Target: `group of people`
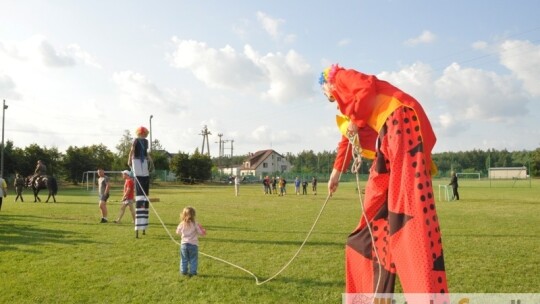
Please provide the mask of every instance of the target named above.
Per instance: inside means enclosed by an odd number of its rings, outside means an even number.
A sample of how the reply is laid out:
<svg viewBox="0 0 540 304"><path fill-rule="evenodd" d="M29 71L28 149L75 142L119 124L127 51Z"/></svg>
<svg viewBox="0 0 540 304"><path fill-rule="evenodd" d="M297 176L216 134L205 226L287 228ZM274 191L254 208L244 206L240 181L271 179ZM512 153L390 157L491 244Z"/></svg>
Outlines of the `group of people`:
<svg viewBox="0 0 540 304"><path fill-rule="evenodd" d="M341 137L332 171L327 185L330 196L337 191L341 173L347 170L351 161L363 157L373 159L362 205L362 215L356 228L348 237L345 252L345 289L348 296L345 302L354 302L354 294L393 293L397 275L404 293L426 294L428 298L435 294L444 298L448 292L441 232L436 211L432 185L432 176L437 170L431 157L436 138L427 115L418 101L391 84L376 77L334 64L324 70L319 81L324 94L330 102L335 103L340 114L337 119ZM149 191L147 141L148 130L142 127L137 130L137 138L133 144L128 161L136 180L136 232L141 226L144 231L148 222L148 203L147 196ZM180 274L190 276L197 275L198 257L198 237L207 233L195 219L195 209L187 207L182 211L176 233L181 235L180 261ZM282 178L270 178L266 176L263 181L264 194L277 194L278 184L280 188L279 195L286 195L286 180ZM107 222L105 205L110 189L106 177L100 174L100 207L102 211L102 221ZM303 194L307 194L307 182L295 178L295 187L297 195L302 184ZM454 196L459 199L457 192L457 177L453 176ZM312 179L312 189L316 195L317 179ZM445 300L428 302L441 304ZM129 194L125 194L123 199L129 200ZM147 220L138 223L139 218Z"/></svg>
<svg viewBox="0 0 540 304"><path fill-rule="evenodd" d="M23 194L23 190L26 185L26 180L21 174L17 173L13 184L16 194L15 202L17 202L20 197L22 203L23 201L24 203L24 199L22 195ZM47 171L46 166L42 160L38 160L36 166L34 170L34 173L30 179L30 183L34 184L37 179L47 174Z"/></svg>
<svg viewBox="0 0 540 304"><path fill-rule="evenodd" d="M263 187L263 192L266 196L266 194L278 194L278 196L282 196L286 195L287 191L286 189L287 181L284 177L273 177L265 176L262 181ZM307 195L307 191L308 181L304 179L305 180L301 180L297 176L294 181L295 191L295 195L300 195L300 185L302 188L302 195ZM311 183L312 187L312 192L315 196L317 193L317 177L313 176Z"/></svg>
<svg viewBox="0 0 540 304"><path fill-rule="evenodd" d="M135 224L136 237L139 238L138 231L141 229L144 235L148 225L148 214L149 203L148 199L149 191L149 174L152 160L148 152L148 142L146 138L149 132L145 127L140 127L136 129L137 138L133 142L128 159L128 165L133 171L126 170L122 171L122 176L124 180L122 203L118 217L114 222L120 223L125 213L125 209L129 208L132 219ZM180 258L180 274L191 277L197 275L198 261L198 235L206 235L206 231L195 219L196 210L192 207L187 207L180 213L180 222L176 230L177 234L181 235ZM105 173L104 168L98 168L97 172L99 177L98 183L99 206L101 213L101 219L100 223L108 223L107 217L108 213L107 206L111 188L110 179Z"/></svg>
<svg viewBox="0 0 540 304"><path fill-rule="evenodd" d="M150 180L150 171L152 164L152 160L148 151L149 143L147 139L149 132L147 128L140 126L135 132L137 136L133 142L129 153L127 163L132 171L125 170L121 173L124 179L124 194L122 200L122 205L119 216L115 222L119 223L127 208L129 208L135 225L136 238L139 238L139 231L142 230L142 235L146 234L146 230L148 226L149 208L149 200L148 200ZM103 168L98 168L97 172L99 177L98 182L99 207L101 214L101 219L100 223L108 223L108 217L107 202L110 195L110 178L106 176ZM135 203L135 211L133 205Z"/></svg>
<svg viewBox="0 0 540 304"><path fill-rule="evenodd" d="M134 182L130 171L124 170L122 173L122 177L124 180L122 203L118 217L114 222L120 224L126 208L129 208L132 218L133 222L135 222L136 217L135 217L134 200L135 191ZM110 196L110 188L111 190L110 179L106 174L103 168L98 168L97 172L98 176L98 186L99 206L101 214L101 219L100 223L108 223L108 215L107 202Z"/></svg>

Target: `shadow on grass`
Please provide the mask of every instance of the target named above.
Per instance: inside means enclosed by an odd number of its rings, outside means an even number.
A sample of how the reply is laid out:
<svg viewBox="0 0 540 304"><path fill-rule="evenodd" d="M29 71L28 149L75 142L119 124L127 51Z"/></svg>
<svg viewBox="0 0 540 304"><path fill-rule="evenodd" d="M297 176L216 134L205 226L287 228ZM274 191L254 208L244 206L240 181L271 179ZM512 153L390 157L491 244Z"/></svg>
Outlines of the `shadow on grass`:
<svg viewBox="0 0 540 304"><path fill-rule="evenodd" d="M323 281L306 278L297 278L287 277L286 275L282 275L275 278L261 285L261 287L274 288L281 288L281 286L275 284L297 284L297 285L313 287L313 286L324 287L344 287L345 282L340 280L328 281ZM255 278L248 274L244 275L239 275L235 276L231 275L201 274L198 274L196 279L220 279L231 280L252 281L255 286L256 283ZM269 278L258 277L259 283L263 282ZM189 280L189 277L184 279Z"/></svg>
<svg viewBox="0 0 540 304"><path fill-rule="evenodd" d="M25 202L17 202L13 204L33 204L58 205L73 205L77 204L86 205L96 204L93 202L86 202L76 201L66 200L66 197L62 197L62 200L58 199L58 197L56 202L52 201L52 199L48 202L45 201L47 200L43 198L41 202L36 202L25 200ZM97 198L96 201L97 203Z"/></svg>
<svg viewBox="0 0 540 304"><path fill-rule="evenodd" d="M26 224L17 224L17 221L32 222L42 221L45 218L29 215L3 215L0 224L0 251L17 250L22 250L30 252L40 252L39 245L43 245L53 243L57 243L71 245L76 245L86 243L93 243L95 242L80 238L73 238L78 235L72 231L44 228ZM19 249L20 244L21 245L37 246L32 249Z"/></svg>
<svg viewBox="0 0 540 304"><path fill-rule="evenodd" d="M268 239L264 240L258 239L248 239L220 238L204 237L204 243L240 243L247 244L245 243L256 244L283 245L286 246L291 245L298 246L302 243L304 239L292 240L280 240ZM312 241L310 237L306 243L306 246L334 246L343 247L346 241L346 237L341 241L334 242L320 241ZM169 235L164 232L159 232L160 235L153 236L155 238L163 240L170 239ZM176 241L180 241L179 237L175 234L174 230L170 230L171 234L172 234ZM154 229L159 229L159 227L154 227ZM276 231L271 231L271 233L276 233ZM263 233L265 231L257 231ZM149 226L152 228L153 224ZM297 232L300 233L306 233L304 232Z"/></svg>
<svg viewBox="0 0 540 304"><path fill-rule="evenodd" d="M540 239L540 235L514 234L485 234L473 233L469 234L463 233L459 233L445 232L445 237L454 237L475 238L509 238L514 239L525 238Z"/></svg>
<svg viewBox="0 0 540 304"><path fill-rule="evenodd" d="M284 230L274 229L276 230L267 229L263 230L259 229L243 228L227 226L205 225L203 226L209 231L234 231L245 232L264 233L268 233L291 234L307 234L309 227L306 226L306 230ZM316 234L323 235L336 235L341 236L345 235L346 236L352 232L350 231L342 231L344 232L339 231L335 232L321 231L317 231Z"/></svg>
<svg viewBox="0 0 540 304"><path fill-rule="evenodd" d="M284 240L280 241L274 240L260 240L238 239L234 239L218 238L220 239L215 238L205 237L204 240L208 243L214 242L217 243L242 243L259 244L282 245L293 245L298 246L302 244L303 240L298 240L290 241ZM308 246L334 246L343 247L345 243L343 242L332 242L316 241L312 241L308 240L305 245Z"/></svg>

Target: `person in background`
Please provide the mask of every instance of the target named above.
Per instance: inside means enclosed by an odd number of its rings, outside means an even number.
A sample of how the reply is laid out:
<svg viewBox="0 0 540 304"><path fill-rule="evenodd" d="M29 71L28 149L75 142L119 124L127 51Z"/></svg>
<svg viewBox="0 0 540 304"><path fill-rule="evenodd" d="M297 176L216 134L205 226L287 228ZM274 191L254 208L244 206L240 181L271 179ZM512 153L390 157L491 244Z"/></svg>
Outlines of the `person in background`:
<svg viewBox="0 0 540 304"><path fill-rule="evenodd" d="M18 172L14 181L14 186L17 195L15 199L15 202L17 202L19 197L21 200L21 202L25 202L24 201L22 194L25 184L25 180Z"/></svg>
<svg viewBox="0 0 540 304"><path fill-rule="evenodd" d="M239 194L240 183L241 181L238 175L237 174L234 178L235 194L235 196L238 196Z"/></svg>
<svg viewBox="0 0 540 304"><path fill-rule="evenodd" d="M296 177L294 182L295 186L295 191L296 195L299 195L300 194L300 190L301 180L300 181L299 177Z"/></svg>
<svg viewBox="0 0 540 304"><path fill-rule="evenodd" d="M128 164L131 168L134 176L136 196L136 213L135 226L136 238L139 237L138 231L142 229L142 234L145 235L149 220L149 201L148 201L150 181L150 173L153 165L152 160L148 152L149 146L149 142L147 139L149 132L145 127L141 126L135 130L136 138L134 139L128 158Z"/></svg>
<svg viewBox="0 0 540 304"><path fill-rule="evenodd" d="M131 176L131 172L127 170L122 171L122 176L125 181L123 191L122 204L118 218L113 222L120 223L123 216L127 207L129 207L132 218L133 224L135 221L135 210L133 205L134 203L134 182Z"/></svg>
<svg viewBox="0 0 540 304"><path fill-rule="evenodd" d="M278 182L279 192L278 196L282 196L286 195L286 181L284 177L278 177Z"/></svg>
<svg viewBox="0 0 540 304"><path fill-rule="evenodd" d="M107 217L108 213L107 206L107 201L110 195L110 180L108 176L106 176L103 168L98 168L97 172L99 177L98 180L98 188L99 202L99 206L101 214L101 219L100 223L107 223L108 221Z"/></svg>
<svg viewBox="0 0 540 304"><path fill-rule="evenodd" d="M269 194L270 188L270 184L269 186L270 181L267 175L266 177L264 177L262 182L263 184L263 191L265 195L268 194Z"/></svg>
<svg viewBox="0 0 540 304"><path fill-rule="evenodd" d="M32 185L34 185L36 179L42 176L46 175L46 171L47 171L45 164L40 160L38 160L35 168L34 173L31 180Z"/></svg>
<svg viewBox="0 0 540 304"><path fill-rule="evenodd" d="M180 257L181 257L179 270L181 275L192 277L198 274L198 245L199 243L198 236L206 236L206 231L196 220L196 212L194 208L189 206L184 208L180 216L180 222L176 230L176 234L181 235Z"/></svg>
<svg viewBox="0 0 540 304"><path fill-rule="evenodd" d="M451 185L452 186L453 194L452 200L459 200L458 185L458 179L457 174L453 171L452 170L451 177L451 181L449 185Z"/></svg>
<svg viewBox="0 0 540 304"><path fill-rule="evenodd" d="M5 180L1 177L0 178L0 211L2 206L3 200L3 199L7 197L7 184Z"/></svg>

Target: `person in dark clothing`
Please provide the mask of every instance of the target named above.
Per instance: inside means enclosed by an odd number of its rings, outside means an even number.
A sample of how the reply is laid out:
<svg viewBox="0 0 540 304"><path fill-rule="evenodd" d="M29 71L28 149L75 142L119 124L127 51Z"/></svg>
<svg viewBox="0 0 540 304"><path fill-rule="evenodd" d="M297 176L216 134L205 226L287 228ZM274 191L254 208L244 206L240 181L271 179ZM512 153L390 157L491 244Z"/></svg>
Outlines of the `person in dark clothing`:
<svg viewBox="0 0 540 304"><path fill-rule="evenodd" d="M454 172L452 172L451 181L449 185L451 185L452 186L453 194L452 200L459 200L458 185L458 178L456 173Z"/></svg>
<svg viewBox="0 0 540 304"><path fill-rule="evenodd" d="M23 189L25 185L25 180L18 172L16 175L16 178L14 182L14 185L16 192L17 195L15 199L15 202L17 202L19 197L21 200L21 202L24 202L23 196L22 195Z"/></svg>
<svg viewBox="0 0 540 304"><path fill-rule="evenodd" d="M307 195L307 188L308 182L305 180L303 180L302 185L302 195Z"/></svg>

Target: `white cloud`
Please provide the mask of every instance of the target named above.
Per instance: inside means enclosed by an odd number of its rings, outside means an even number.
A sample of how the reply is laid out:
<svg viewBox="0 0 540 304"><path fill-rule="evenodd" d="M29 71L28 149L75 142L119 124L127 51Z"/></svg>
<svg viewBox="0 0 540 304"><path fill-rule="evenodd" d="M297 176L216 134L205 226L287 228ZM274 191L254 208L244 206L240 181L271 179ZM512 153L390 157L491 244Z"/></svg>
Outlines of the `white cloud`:
<svg viewBox="0 0 540 304"><path fill-rule="evenodd" d="M538 85L540 82L540 45L535 45L528 41L520 41L514 40L512 41L505 41L499 46L501 64L508 68L516 78L522 81L525 89L533 96L540 97L540 86Z"/></svg>
<svg viewBox="0 0 540 304"><path fill-rule="evenodd" d="M183 40L173 37L172 41L175 45L176 49L173 54L169 55L173 67L184 69L188 69L201 81L211 88L228 89L239 89L243 87L253 89L255 84L261 79L262 74L244 54L236 52L231 46L227 45L220 49L209 48L205 43L192 40Z"/></svg>
<svg viewBox="0 0 540 304"><path fill-rule="evenodd" d="M38 51L41 56L43 62L46 66L53 67L58 67L75 66L75 59L71 55L64 51L60 51L55 49L47 40L42 40L38 47Z"/></svg>
<svg viewBox="0 0 540 304"><path fill-rule="evenodd" d="M300 142L303 137L298 134L294 133L294 130L287 130L279 128L279 124L277 127L271 127L267 125L262 125L257 127L243 139L247 142L257 144L260 146L266 146L270 147L274 143L278 143L281 145L288 144L288 143L292 144Z"/></svg>
<svg viewBox="0 0 540 304"><path fill-rule="evenodd" d="M39 35L35 35L25 40L12 42L8 41L0 42L0 50L10 57L17 60L32 62L49 67L70 67L80 63L94 67L101 68L95 57L76 44L71 44L66 47L57 47L47 40L45 36Z"/></svg>
<svg viewBox="0 0 540 304"><path fill-rule="evenodd" d="M283 33L280 29L283 24L285 24L285 20L272 17L262 12L258 11L256 14L257 20L260 24L266 33L276 41L280 40L288 44L295 42L297 40L297 36L295 34L291 34Z"/></svg>
<svg viewBox="0 0 540 304"><path fill-rule="evenodd" d="M7 99L14 99L16 100L21 99L21 94L16 90L16 86L14 81L13 80L9 75L1 74L0 75L0 96Z"/></svg>
<svg viewBox="0 0 540 304"><path fill-rule="evenodd" d="M127 105L131 105L131 107L145 107L147 108L158 107L172 113L177 113L182 111L185 109L185 105L179 103L179 100L186 100L185 96L181 96L181 94L173 90L160 88L145 76L139 73L131 71L123 71L121 72L114 73L113 80L120 92L121 98Z"/></svg>
<svg viewBox="0 0 540 304"><path fill-rule="evenodd" d="M526 106L529 100L524 95L521 89L520 83L513 77L509 76L502 76L492 72L469 68L462 68L456 63L455 63L446 68L441 78L435 82L436 93L438 98L447 102L449 111L458 119L479 120L497 122L510 122L523 115L528 113Z"/></svg>
<svg viewBox="0 0 540 304"><path fill-rule="evenodd" d="M472 48L476 50L484 50L488 48L488 43L484 41L477 41L472 44Z"/></svg>
<svg viewBox="0 0 540 304"><path fill-rule="evenodd" d="M405 41L405 45L410 46L415 46L419 44L426 44L434 42L436 38L436 35L427 30L424 30L418 37L412 38Z"/></svg>
<svg viewBox="0 0 540 304"><path fill-rule="evenodd" d="M349 45L351 43L351 39L347 38L344 38L339 41L338 42L338 46L343 47Z"/></svg>
<svg viewBox="0 0 540 304"><path fill-rule="evenodd" d="M67 52L73 56L73 58L80 62L84 63L86 65L97 68L101 69L102 67L98 62L96 58L91 54L82 49L79 45L75 44L72 44L67 47Z"/></svg>
<svg viewBox="0 0 540 304"><path fill-rule="evenodd" d="M261 24L264 29L271 37L275 39L279 38L280 34L279 28L282 23L286 22L282 19L277 19L273 18L262 12L258 11L256 15L257 15L257 19Z"/></svg>
<svg viewBox="0 0 540 304"><path fill-rule="evenodd" d="M426 107L429 108L428 103L433 100L433 72L431 66L420 62L418 62L409 66L405 66L400 70L396 72L383 72L377 75L378 78L386 80L412 96L419 101Z"/></svg>
<svg viewBox="0 0 540 304"><path fill-rule="evenodd" d="M182 40L173 36L172 40L175 46L174 52L168 55L172 66L181 69L189 69L197 79L201 81L210 88L233 90L241 94L258 94L263 91L258 97L279 103L285 103L295 100L309 98L313 96L312 85L314 81L310 66L303 57L292 49L285 54L279 53L269 53L265 55L261 55L249 45L244 46L243 52L238 52L228 45L220 49L208 47L205 43L192 40Z"/></svg>

